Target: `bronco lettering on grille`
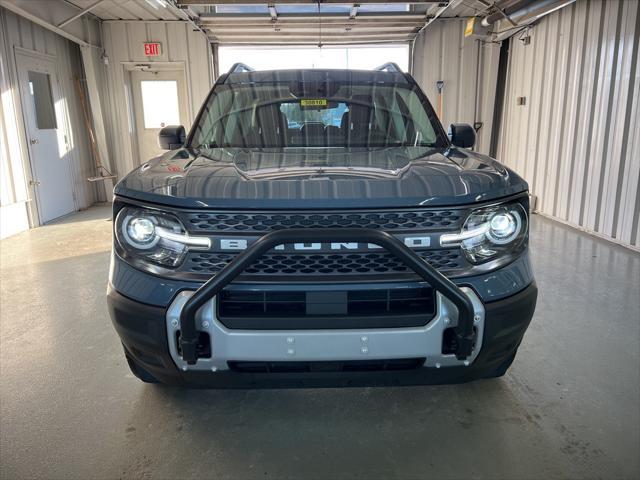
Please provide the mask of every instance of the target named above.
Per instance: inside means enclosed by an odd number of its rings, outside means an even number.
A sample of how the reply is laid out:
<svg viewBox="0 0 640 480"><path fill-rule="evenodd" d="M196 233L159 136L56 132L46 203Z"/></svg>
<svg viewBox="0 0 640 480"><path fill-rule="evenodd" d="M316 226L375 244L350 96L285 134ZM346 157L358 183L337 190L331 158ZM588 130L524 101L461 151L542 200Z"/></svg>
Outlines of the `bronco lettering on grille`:
<svg viewBox="0 0 640 480"><path fill-rule="evenodd" d="M280 245L274 248L277 250L312 251L332 251L367 250L380 249L380 247L374 244L362 244L353 242L343 243L336 242L330 243L296 243L289 245ZM249 245L249 241L245 239L224 238L219 240L219 249L226 251L234 251L245 250ZM419 237L407 237L400 239L407 246L411 248L428 248L431 244L431 238L427 236Z"/></svg>

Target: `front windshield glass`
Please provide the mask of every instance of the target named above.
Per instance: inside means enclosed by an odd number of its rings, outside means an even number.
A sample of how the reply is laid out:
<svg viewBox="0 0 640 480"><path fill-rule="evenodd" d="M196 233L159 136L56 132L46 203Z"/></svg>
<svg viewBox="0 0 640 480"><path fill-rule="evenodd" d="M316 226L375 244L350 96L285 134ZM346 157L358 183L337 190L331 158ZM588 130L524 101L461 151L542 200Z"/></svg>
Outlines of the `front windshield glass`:
<svg viewBox="0 0 640 480"><path fill-rule="evenodd" d="M415 87L410 84L333 82L269 82L219 85L208 101L196 127L191 142L191 147L208 149L215 148L273 149L322 147L330 148L375 147L433 147L439 145L437 131L430 117L434 113L426 109Z"/></svg>

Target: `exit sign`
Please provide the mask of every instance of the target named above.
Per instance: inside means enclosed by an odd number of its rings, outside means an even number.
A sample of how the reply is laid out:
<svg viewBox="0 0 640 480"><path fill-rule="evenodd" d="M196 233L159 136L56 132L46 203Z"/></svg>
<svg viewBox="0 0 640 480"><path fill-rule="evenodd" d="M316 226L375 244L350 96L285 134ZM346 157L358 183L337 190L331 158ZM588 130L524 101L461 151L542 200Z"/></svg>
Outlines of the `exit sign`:
<svg viewBox="0 0 640 480"><path fill-rule="evenodd" d="M161 54L161 44L156 42L150 42L148 43L144 43L144 52L145 56L152 57L160 56Z"/></svg>

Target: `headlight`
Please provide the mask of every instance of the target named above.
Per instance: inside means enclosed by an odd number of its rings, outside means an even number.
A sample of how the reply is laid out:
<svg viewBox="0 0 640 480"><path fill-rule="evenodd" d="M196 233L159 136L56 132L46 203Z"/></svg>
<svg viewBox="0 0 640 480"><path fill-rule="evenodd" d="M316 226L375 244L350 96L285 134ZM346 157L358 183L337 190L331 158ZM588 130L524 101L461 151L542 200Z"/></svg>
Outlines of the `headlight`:
<svg viewBox="0 0 640 480"><path fill-rule="evenodd" d="M180 222L176 217L161 212L125 207L118 214L116 220L115 231L117 242L125 256L165 267L173 268L181 264L190 248L208 249L211 241L205 237L190 237Z"/></svg>
<svg viewBox="0 0 640 480"><path fill-rule="evenodd" d="M131 245L139 249L148 249L153 247L159 239L155 231L155 224L151 218L134 216L130 216L125 220L126 224L123 229L123 233L127 242Z"/></svg>
<svg viewBox="0 0 640 480"><path fill-rule="evenodd" d="M496 212L489 217L489 227L487 231L487 235L493 244L504 245L509 243L516 239L522 227L522 221L520 215L515 211L505 211L503 212Z"/></svg>
<svg viewBox="0 0 640 480"><path fill-rule="evenodd" d="M447 234L440 237L441 246L460 246L468 260L474 264L479 264L496 258L505 254L514 252L524 244L527 234L527 215L525 210L520 202L488 207L473 211L465 221L462 231L457 234Z"/></svg>

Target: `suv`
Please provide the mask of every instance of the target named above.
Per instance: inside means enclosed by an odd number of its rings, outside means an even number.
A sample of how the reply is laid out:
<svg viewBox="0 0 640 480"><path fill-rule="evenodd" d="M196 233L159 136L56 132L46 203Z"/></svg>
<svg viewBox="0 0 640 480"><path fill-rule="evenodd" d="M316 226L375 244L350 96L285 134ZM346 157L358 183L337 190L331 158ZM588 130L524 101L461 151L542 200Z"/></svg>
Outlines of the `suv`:
<svg viewBox="0 0 640 480"><path fill-rule="evenodd" d="M257 71L238 63L216 81L188 136L180 125L163 128L158 143L167 151L128 174L115 186L113 251L108 294L109 311L133 373L143 381L215 386L299 386L452 383L503 375L513 360L535 309L537 293L528 254L529 205L527 182L494 160L469 150L475 144L475 131L467 124L452 124L448 136L416 81L391 63L372 71L326 70Z"/></svg>

